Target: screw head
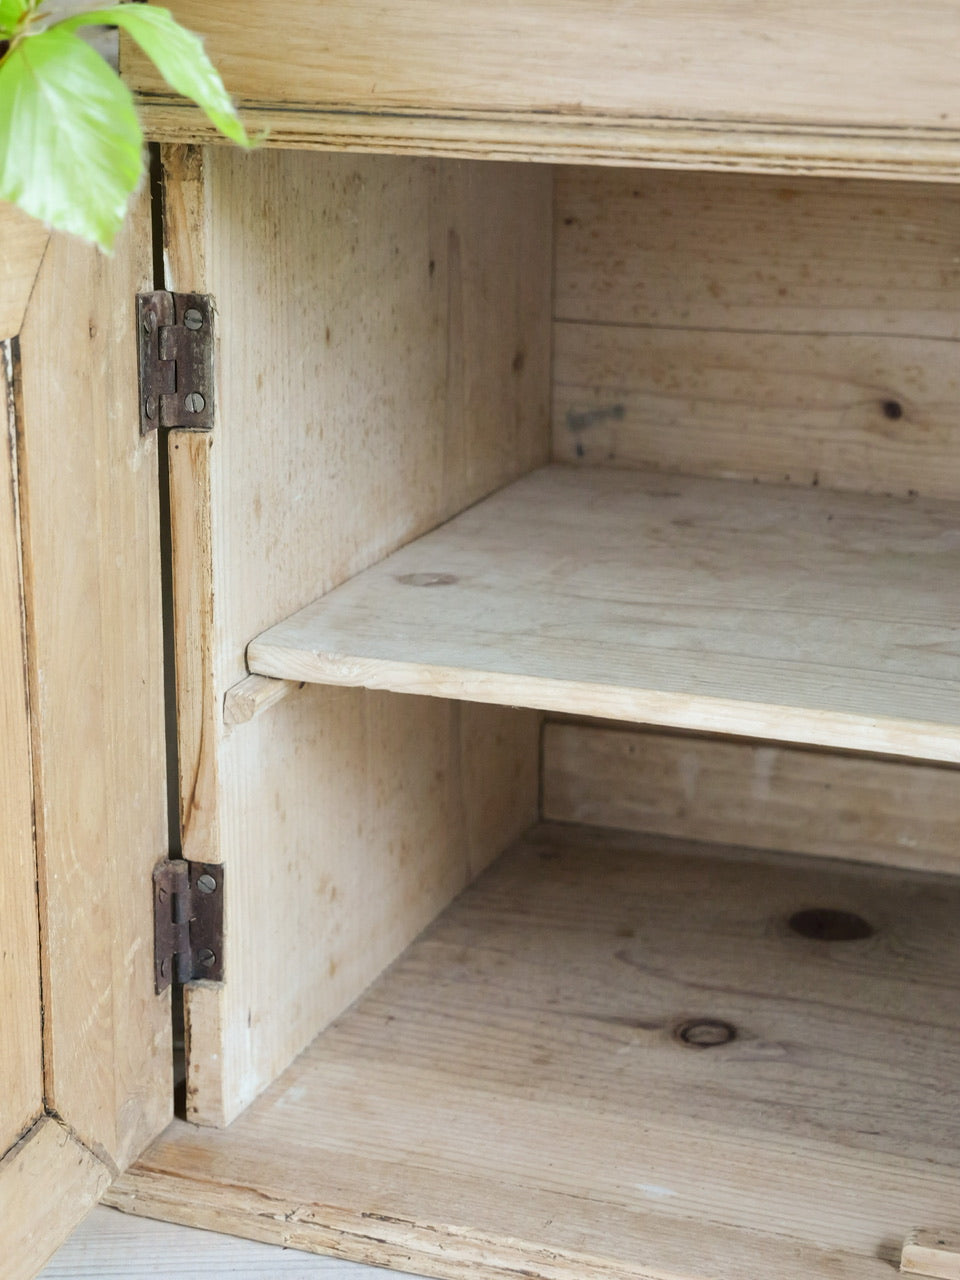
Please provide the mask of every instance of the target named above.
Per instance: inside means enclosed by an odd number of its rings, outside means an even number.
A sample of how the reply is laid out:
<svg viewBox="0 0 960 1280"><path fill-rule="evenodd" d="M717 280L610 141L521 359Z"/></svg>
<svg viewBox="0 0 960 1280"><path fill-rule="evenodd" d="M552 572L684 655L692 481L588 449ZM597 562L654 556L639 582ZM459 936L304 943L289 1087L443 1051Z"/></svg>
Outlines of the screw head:
<svg viewBox="0 0 960 1280"><path fill-rule="evenodd" d="M202 894L212 894L217 889L217 882L214 876L206 873L199 877L196 883L197 887Z"/></svg>
<svg viewBox="0 0 960 1280"><path fill-rule="evenodd" d="M199 310L191 308L186 311L184 315L184 324L186 328L195 331L203 327L203 315Z"/></svg>
<svg viewBox="0 0 960 1280"><path fill-rule="evenodd" d="M212 967L216 959L215 953L209 949L203 949L198 953L197 958L200 964L207 968Z"/></svg>
<svg viewBox="0 0 960 1280"><path fill-rule="evenodd" d="M158 326L158 321L155 312L151 311L146 311L143 317L143 327L145 332L149 333L155 331Z"/></svg>
<svg viewBox="0 0 960 1280"><path fill-rule="evenodd" d="M186 410L192 413L197 413L202 412L205 407L205 400L201 394L197 392L190 392L185 396L184 403Z"/></svg>
<svg viewBox="0 0 960 1280"><path fill-rule="evenodd" d="M156 419L158 411L158 398L155 396L147 396L145 403L145 412L148 419L152 420Z"/></svg>

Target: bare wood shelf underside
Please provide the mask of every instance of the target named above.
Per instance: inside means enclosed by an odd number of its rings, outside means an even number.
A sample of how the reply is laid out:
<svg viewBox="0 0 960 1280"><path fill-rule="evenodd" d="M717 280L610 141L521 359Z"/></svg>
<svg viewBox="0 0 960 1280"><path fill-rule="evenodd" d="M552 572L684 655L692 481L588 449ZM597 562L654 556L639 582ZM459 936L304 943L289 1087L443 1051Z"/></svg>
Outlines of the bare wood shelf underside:
<svg viewBox="0 0 960 1280"><path fill-rule="evenodd" d="M250 643L249 669L272 677L439 696L957 762L960 751L960 505L944 501L910 500L600 469L549 467L524 478L367 570Z"/></svg>
<svg viewBox="0 0 960 1280"><path fill-rule="evenodd" d="M226 1131L201 1130L178 1121L108 1193L124 1209L430 1275L479 1278L742 1280L888 1280L907 1232L925 1223L955 1223L960 1166L960 938L960 888L943 878L546 825L531 832L443 914L380 980ZM796 912L824 908L860 918L859 938L830 941L790 927Z"/></svg>
<svg viewBox="0 0 960 1280"><path fill-rule="evenodd" d="M171 9L201 35L253 128L268 130L267 144L565 161L954 179L960 157L960 96L953 53L960 42L960 9L950 0L872 0L811 0L790 6L770 0L695 0L678 6L641 0L594 0L587 5L551 0L460 0L453 10L446 0L409 0L393 7L371 0L331 0L313 5L277 0L273 24L263 25L255 0L173 0ZM138 95L151 135L170 141L198 141L214 135L201 115L172 94L147 59L131 48L124 53L125 76Z"/></svg>

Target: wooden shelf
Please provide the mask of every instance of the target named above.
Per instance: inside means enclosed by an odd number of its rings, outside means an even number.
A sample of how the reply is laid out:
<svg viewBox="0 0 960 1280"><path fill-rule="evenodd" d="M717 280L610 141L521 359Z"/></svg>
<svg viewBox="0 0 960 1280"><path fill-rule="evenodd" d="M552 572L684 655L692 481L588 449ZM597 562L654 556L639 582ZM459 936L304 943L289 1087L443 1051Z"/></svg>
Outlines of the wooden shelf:
<svg viewBox="0 0 960 1280"><path fill-rule="evenodd" d="M943 501L901 499L591 468L548 467L522 479L352 579L249 644L250 671L285 679L422 694L954 762L960 755L960 505Z"/></svg>
<svg viewBox="0 0 960 1280"><path fill-rule="evenodd" d="M201 35L253 129L269 129L269 145L685 167L956 180L960 155L960 94L953 51L960 45L960 10L949 0L876 0L866 9L860 0L813 0L787 5L770 0L695 0L682 4L596 0L581 5L559 0L458 0L411 0L390 7L373 0L326 0L322 5L278 0L266 25L254 0L172 0L171 9ZM126 48L122 65L154 137L175 141L205 140L214 134L204 118L175 95L136 48Z"/></svg>
<svg viewBox="0 0 960 1280"><path fill-rule="evenodd" d="M710 1280L888 1280L907 1232L925 1224L956 1223L960 1162L960 887L944 878L560 827L536 828L456 901L372 988L227 1130L217 1132L177 1122L107 1194L111 1202L133 1211L425 1274L486 1280L519 1274L562 1280L673 1277ZM856 938L825 940L790 926L795 913L826 908L843 913Z"/></svg>

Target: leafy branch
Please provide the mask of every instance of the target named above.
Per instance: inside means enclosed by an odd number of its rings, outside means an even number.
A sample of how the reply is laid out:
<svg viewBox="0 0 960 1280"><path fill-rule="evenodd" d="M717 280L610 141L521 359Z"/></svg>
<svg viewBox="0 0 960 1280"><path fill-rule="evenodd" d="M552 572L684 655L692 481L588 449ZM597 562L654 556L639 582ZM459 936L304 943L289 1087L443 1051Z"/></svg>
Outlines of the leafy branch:
<svg viewBox="0 0 960 1280"><path fill-rule="evenodd" d="M197 36L181 27L167 10L141 4L99 7L55 21L41 11L42 0L0 0L0 200L10 201L55 228L81 236L109 250L125 216L128 200L140 181L144 166L143 136L130 91L104 59L76 33L81 26L119 26L133 38L174 90L196 102L224 135L244 147L251 144L219 76Z"/></svg>

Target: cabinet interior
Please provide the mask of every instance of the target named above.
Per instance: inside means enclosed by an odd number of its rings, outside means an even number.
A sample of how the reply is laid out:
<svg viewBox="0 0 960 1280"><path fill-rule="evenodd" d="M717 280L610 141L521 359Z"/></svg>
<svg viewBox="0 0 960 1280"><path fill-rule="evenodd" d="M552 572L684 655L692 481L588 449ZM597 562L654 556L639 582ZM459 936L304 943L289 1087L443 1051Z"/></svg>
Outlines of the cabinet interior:
<svg viewBox="0 0 960 1280"><path fill-rule="evenodd" d="M184 853L228 863L226 983L187 988L188 1112L109 1193L122 1207L437 1276L784 1277L881 1277L913 1228L955 1225L960 972L955 963L960 661L957 645L960 276L954 188L931 185L280 152L253 155L169 147L164 152L168 286L213 293L220 313L219 422L210 438L172 432L169 449ZM283 683L227 724L223 704L262 676Z"/></svg>

